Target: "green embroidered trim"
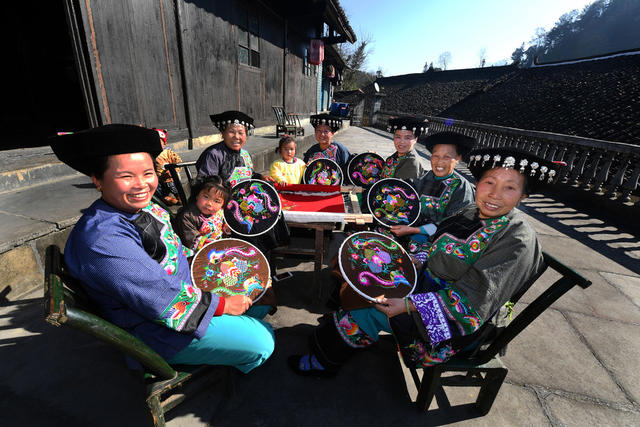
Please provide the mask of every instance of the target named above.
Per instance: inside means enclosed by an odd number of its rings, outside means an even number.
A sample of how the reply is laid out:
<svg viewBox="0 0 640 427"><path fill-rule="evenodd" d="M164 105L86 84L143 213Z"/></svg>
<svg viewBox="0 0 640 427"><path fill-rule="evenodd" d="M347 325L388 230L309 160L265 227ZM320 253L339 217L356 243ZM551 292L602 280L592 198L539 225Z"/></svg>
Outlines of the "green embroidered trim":
<svg viewBox="0 0 640 427"><path fill-rule="evenodd" d="M432 244L427 255L427 259L433 254L439 251L444 251L445 253L453 255L462 260L469 265L473 264L486 248L490 241L496 233L509 223L507 216L503 216L494 219L487 223L487 220L481 220L483 226L465 240L460 240L449 234L445 233L438 237Z"/></svg>
<svg viewBox="0 0 640 427"><path fill-rule="evenodd" d="M483 323L482 319L470 304L466 296L461 292L456 291L453 287L448 287L450 288L437 291L436 295L440 302L447 316L458 328L462 335L468 335L478 330Z"/></svg>
<svg viewBox="0 0 640 427"><path fill-rule="evenodd" d="M335 326L339 334L347 345L354 348L364 348L372 345L375 341L359 327L349 312L343 309L339 309L338 311L333 313L333 318Z"/></svg>
<svg viewBox="0 0 640 427"><path fill-rule="evenodd" d="M179 249L181 245L179 238L174 231L170 223L170 218L167 212L159 206L153 203L151 203L144 208L142 210L152 215L161 221L164 225L162 230L161 239L165 246L167 251L165 259L160 263L167 273L171 275L177 273L178 263Z"/></svg>
<svg viewBox="0 0 640 427"><path fill-rule="evenodd" d="M248 151L244 149L241 149L240 152L241 157L244 159L245 165L248 168L252 170L253 170L253 166L252 159Z"/></svg>
<svg viewBox="0 0 640 427"><path fill-rule="evenodd" d="M384 166L382 170L382 178L390 178L394 177L396 168L401 160L399 154L398 156L392 155L386 161Z"/></svg>
<svg viewBox="0 0 640 427"><path fill-rule="evenodd" d="M181 290L174 298L161 314L160 318L155 321L177 331L181 331L192 312L195 310L202 297L202 291L190 284L183 281L181 283Z"/></svg>
<svg viewBox="0 0 640 427"><path fill-rule="evenodd" d="M444 213L451 199L451 196L455 190L460 184L461 180L455 176L452 176L441 181L446 187L441 196L437 197L424 195L421 198L421 211L424 213L430 210L434 211L440 214Z"/></svg>

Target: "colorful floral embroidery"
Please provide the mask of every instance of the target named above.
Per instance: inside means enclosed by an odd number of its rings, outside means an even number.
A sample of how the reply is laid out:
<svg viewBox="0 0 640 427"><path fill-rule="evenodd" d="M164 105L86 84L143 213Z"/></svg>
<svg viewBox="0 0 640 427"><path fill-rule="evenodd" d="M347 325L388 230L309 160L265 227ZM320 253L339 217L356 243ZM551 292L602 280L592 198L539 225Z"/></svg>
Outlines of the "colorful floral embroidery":
<svg viewBox="0 0 640 427"><path fill-rule="evenodd" d="M195 254L195 252L191 249L183 245L182 248L183 255L188 258L194 256Z"/></svg>
<svg viewBox="0 0 640 427"><path fill-rule="evenodd" d="M394 177L395 171L398 165L400 160L401 155L400 157L397 153L387 158L384 166L382 170L382 178L390 178Z"/></svg>
<svg viewBox="0 0 640 427"><path fill-rule="evenodd" d="M164 259L160 263L168 274L172 275L176 273L178 264L179 249L181 245L179 238L170 225L170 217L166 211L156 204L151 203L141 210L149 213L158 219L164 224L161 233L161 239L166 248L166 254Z"/></svg>
<svg viewBox="0 0 640 427"><path fill-rule="evenodd" d="M202 291L190 284L182 281L182 289L162 313L160 318L157 322L177 331L181 331L190 315L196 308L202 297Z"/></svg>
<svg viewBox="0 0 640 427"><path fill-rule="evenodd" d="M320 151L315 153L311 155L307 163L307 164L312 161L317 159L326 158L336 161L337 157L337 146L333 144L330 144L328 148L323 151Z"/></svg>
<svg viewBox="0 0 640 427"><path fill-rule="evenodd" d="M439 197L423 195L421 198L421 207L422 211L433 210L439 213L444 213L451 199L451 196L455 190L460 184L461 180L454 175L441 181L445 185L445 189Z"/></svg>
<svg viewBox="0 0 640 427"><path fill-rule="evenodd" d="M223 247L212 245L207 254L208 262L198 269L203 268L204 274L196 274L195 270L198 263L194 263L194 282L197 287L205 291L214 293L222 296L251 295L260 295L267 285L261 275L259 269L264 263L264 258L259 256L256 248L252 246L239 246Z"/></svg>
<svg viewBox="0 0 640 427"><path fill-rule="evenodd" d="M253 165L251 156L247 150L243 149L241 149L240 152L240 154L243 159L245 163L245 166L250 169L253 170Z"/></svg>
<svg viewBox="0 0 640 427"><path fill-rule="evenodd" d="M406 347L405 346L404 352L413 364L422 367L426 367L431 366L445 362L447 360L456 353L449 344L442 345L435 348L426 344L420 340L416 339L413 343Z"/></svg>
<svg viewBox="0 0 640 427"><path fill-rule="evenodd" d="M405 266L407 261L398 244L392 240L370 234L359 233L351 236L345 243L345 252L350 255L348 272L356 274L358 283L364 287L373 287L385 289L407 288L407 294L413 288L414 280L413 269L411 265ZM379 289L372 289L371 292L378 295ZM403 258L406 263L403 265Z"/></svg>
<svg viewBox="0 0 640 427"><path fill-rule="evenodd" d="M241 149L240 154L244 161L245 165L244 167L236 167L231 174L228 179L229 183L232 187L240 182L251 178L253 174L253 165L251 157L247 150Z"/></svg>
<svg viewBox="0 0 640 427"><path fill-rule="evenodd" d="M364 332L359 327L353 319L348 311L341 309L338 311L333 313L334 322L338 332L345 342L350 346L354 348L364 348L372 345L375 341Z"/></svg>
<svg viewBox="0 0 640 427"><path fill-rule="evenodd" d="M201 215L199 217L202 222L202 224L199 230L200 237L195 241L193 250L197 251L209 243L218 239L222 236L224 220L224 215L223 210L219 210L219 211L208 217Z"/></svg>
<svg viewBox="0 0 640 427"><path fill-rule="evenodd" d="M307 184L316 185L340 185L342 181L342 173L338 165L334 162L330 162L326 160L316 159L308 164L305 173L305 179Z"/></svg>
<svg viewBox="0 0 640 427"><path fill-rule="evenodd" d="M383 160L376 155L369 153L364 153L358 157L351 161L354 163L349 165L351 181L358 185L367 186L371 185L378 180L383 168Z"/></svg>
<svg viewBox="0 0 640 427"><path fill-rule="evenodd" d="M486 248L488 244L495 234L505 226L509 221L506 216L493 219L488 224L486 220L481 220L482 226L465 240L459 239L447 233L441 234L432 244L427 254L427 259L439 250L452 255L462 260L467 264L472 265Z"/></svg>
<svg viewBox="0 0 640 427"><path fill-rule="evenodd" d="M231 229L239 233L251 233L255 229L261 227L268 227L262 230L267 231L275 222L280 212L279 200L274 189L268 185L258 180L253 180L242 184L233 188L226 208L227 212L226 220Z"/></svg>
<svg viewBox="0 0 640 427"><path fill-rule="evenodd" d="M468 335L474 332L481 326L483 322L479 315L472 307L465 296L452 288L452 287L435 292L447 316L458 328L462 335Z"/></svg>

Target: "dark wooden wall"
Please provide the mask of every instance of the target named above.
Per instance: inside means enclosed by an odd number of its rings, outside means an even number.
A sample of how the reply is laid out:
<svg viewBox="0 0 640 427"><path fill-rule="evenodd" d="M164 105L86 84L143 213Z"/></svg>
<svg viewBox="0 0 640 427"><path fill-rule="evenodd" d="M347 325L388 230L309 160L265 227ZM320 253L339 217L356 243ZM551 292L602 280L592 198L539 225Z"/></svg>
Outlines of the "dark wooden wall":
<svg viewBox="0 0 640 427"><path fill-rule="evenodd" d="M129 0L114 2L87 1L78 3L83 11L83 20L99 107L104 123L122 122L177 129L186 127L175 34L176 28L172 0L142 1Z"/></svg>
<svg viewBox="0 0 640 427"><path fill-rule="evenodd" d="M320 22L293 22L287 40L288 53L284 58L284 17L252 0L223 1L219 0L180 0L184 75L181 71L175 5L174 0L130 0L110 1L80 0L79 4L98 107L103 123L125 122L168 128L171 140L184 139L187 133L189 111L193 137L215 133L208 115L231 109L238 109L254 117L258 126L275 123L271 106L286 103L286 110L309 114L316 111L317 75L305 76L303 72L303 55ZM238 63L237 23L241 21L240 13L248 8L260 18L260 68ZM283 98L283 85L286 91L286 99Z"/></svg>

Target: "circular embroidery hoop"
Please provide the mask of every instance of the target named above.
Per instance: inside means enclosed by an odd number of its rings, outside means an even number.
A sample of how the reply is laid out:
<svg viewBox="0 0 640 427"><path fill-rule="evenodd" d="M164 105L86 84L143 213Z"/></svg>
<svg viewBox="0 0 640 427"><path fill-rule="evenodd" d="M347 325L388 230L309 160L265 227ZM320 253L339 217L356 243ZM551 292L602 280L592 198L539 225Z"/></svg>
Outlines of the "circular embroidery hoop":
<svg viewBox="0 0 640 427"><path fill-rule="evenodd" d="M271 276L269 264L265 256L259 249L247 242L236 239L220 239L205 246L196 254L191 265L191 276L193 284L204 291L211 292L223 297L239 295L245 295L249 297L255 302L261 298L270 284Z"/></svg>
<svg viewBox="0 0 640 427"><path fill-rule="evenodd" d="M368 207L374 218L378 223L387 227L398 225L405 225L410 226L418 219L420 212L420 199L415 189L403 180L392 178L386 178L378 181L370 188L367 199Z"/></svg>
<svg viewBox="0 0 640 427"><path fill-rule="evenodd" d="M348 178L353 185L364 187L369 187L379 180L384 166L384 159L376 153L366 152L357 155L350 161L347 168Z"/></svg>
<svg viewBox="0 0 640 427"><path fill-rule="evenodd" d="M338 261L339 267L344 279L355 292L369 301L374 301L378 297L383 296L387 298L403 298L412 293L415 287L417 274L414 266L409 256L399 243L382 234L364 231L352 234L342 244L339 250Z"/></svg>
<svg viewBox="0 0 640 427"><path fill-rule="evenodd" d="M232 231L242 236L256 236L267 232L277 223L281 210L281 206L279 197L275 188L266 182L259 180L245 180L232 187L229 200L226 205L224 211L224 215L225 221Z"/></svg>
<svg viewBox="0 0 640 427"><path fill-rule="evenodd" d="M342 185L343 179L343 174L339 165L334 160L324 158L311 161L307 166L304 173L304 184L327 185Z"/></svg>

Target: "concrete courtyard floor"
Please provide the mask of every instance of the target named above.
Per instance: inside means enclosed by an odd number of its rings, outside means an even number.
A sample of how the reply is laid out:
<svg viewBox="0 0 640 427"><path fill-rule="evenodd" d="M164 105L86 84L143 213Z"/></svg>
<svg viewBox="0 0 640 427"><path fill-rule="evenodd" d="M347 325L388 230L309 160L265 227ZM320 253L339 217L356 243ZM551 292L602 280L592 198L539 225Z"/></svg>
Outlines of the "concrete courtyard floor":
<svg viewBox="0 0 640 427"><path fill-rule="evenodd" d="M298 378L286 366L287 355L306 351L307 337L320 317L328 311L324 304L329 289L322 289L322 298L318 298L319 289L313 287L313 264L305 260L277 259L278 271L293 271L293 278L273 285L280 304L276 315L266 317L276 331L276 351L264 365L247 375L237 374L236 393L231 397L214 387L189 400L167 414L168 426L241 426L466 425L477 426L530 425L576 426L595 425L640 426L640 239L617 229L593 212L579 212L550 197L534 194L521 206L538 233L543 249L593 282L588 290L572 289L512 342L503 361L510 371L490 414L480 418L468 409L439 409L435 400L428 413L419 413L410 402L391 336L384 336L378 345L353 357L335 379ZM0 306L0 421L5 426L30 425L145 425L150 423L141 387L135 374L126 370L121 356L110 348L70 328L55 328L45 323L42 316L42 287L14 300ZM394 152L390 134L367 128L349 128L335 137L353 152L375 151L384 156ZM515 308L520 310L557 277L548 271ZM446 389L452 405L475 401L475 389ZM328 251L330 256L336 251L342 235L335 232ZM323 269L320 283L330 283L328 268ZM420 146L426 165L428 153Z"/></svg>

